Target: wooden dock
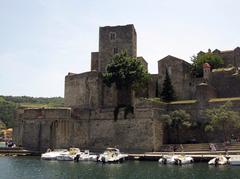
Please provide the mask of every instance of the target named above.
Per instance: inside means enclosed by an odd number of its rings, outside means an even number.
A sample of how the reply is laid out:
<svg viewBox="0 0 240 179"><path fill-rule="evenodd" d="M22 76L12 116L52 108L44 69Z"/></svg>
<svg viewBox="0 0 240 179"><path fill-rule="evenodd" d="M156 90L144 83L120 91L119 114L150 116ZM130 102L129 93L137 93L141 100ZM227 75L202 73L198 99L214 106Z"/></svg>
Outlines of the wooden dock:
<svg viewBox="0 0 240 179"><path fill-rule="evenodd" d="M40 153L38 152L26 150L21 147L16 147L12 148L8 147L0 147L0 156L23 156L30 155L28 156L32 155L30 156L36 155L40 155Z"/></svg>
<svg viewBox="0 0 240 179"><path fill-rule="evenodd" d="M169 155L184 155L191 156L194 160L196 162L205 162L210 160L211 159L220 155L223 155L227 157L228 158L233 155L240 155L240 150L236 150L234 151L230 151L226 153L225 151L220 151L210 152L204 151L186 152L148 152L141 154L128 154L128 160L148 160L155 161L159 160L162 156Z"/></svg>

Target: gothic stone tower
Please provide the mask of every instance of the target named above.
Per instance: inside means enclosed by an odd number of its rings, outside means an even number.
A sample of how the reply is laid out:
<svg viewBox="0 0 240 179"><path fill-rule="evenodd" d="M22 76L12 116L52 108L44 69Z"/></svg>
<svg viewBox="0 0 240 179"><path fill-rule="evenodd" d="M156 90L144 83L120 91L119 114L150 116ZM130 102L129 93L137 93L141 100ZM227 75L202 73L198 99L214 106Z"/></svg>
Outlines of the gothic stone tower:
<svg viewBox="0 0 240 179"><path fill-rule="evenodd" d="M122 51L127 51L128 55L135 57L136 57L137 51L137 42L136 32L134 27L131 23L131 25L119 26L110 26L100 27L99 32L99 52L92 52L91 69L94 70L101 72L105 72L107 64L109 63L113 55Z"/></svg>

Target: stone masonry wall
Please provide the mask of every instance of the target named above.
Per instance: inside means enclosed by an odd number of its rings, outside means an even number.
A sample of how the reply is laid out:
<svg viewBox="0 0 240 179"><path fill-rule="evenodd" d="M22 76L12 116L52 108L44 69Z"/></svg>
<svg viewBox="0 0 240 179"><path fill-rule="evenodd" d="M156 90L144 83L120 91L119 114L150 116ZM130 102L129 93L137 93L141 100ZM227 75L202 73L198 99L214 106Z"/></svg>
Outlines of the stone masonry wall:
<svg viewBox="0 0 240 179"><path fill-rule="evenodd" d="M98 71L99 65L98 67L99 63L99 52L92 52L91 55L91 71Z"/></svg>
<svg viewBox="0 0 240 179"><path fill-rule="evenodd" d="M127 115L126 119L124 118L123 111L119 111L118 119L114 120L114 109L90 110L73 111L69 108L41 109L22 109L18 116L14 130L14 140L17 144L22 146L27 149L44 151L48 148L59 148L78 147L82 149L88 149L96 151L101 151L107 147L115 146L124 151L158 151L163 143L172 143L175 141L173 133L165 128L164 124L162 122L163 115L175 110L181 109L190 114L192 119L200 122L205 118L203 110L213 107L217 107L224 104L227 100L215 102L212 98L209 102L201 104L201 102L195 100L178 103L165 104L165 103L146 100L137 100L135 104L135 111L134 115ZM198 142L221 141L222 137L222 132L206 133L199 127L190 129L183 129L184 132L180 132L180 142L185 143L193 139L197 140ZM240 100L232 100L233 105L232 109L236 111L240 111ZM74 113L80 114L75 116Z"/></svg>
<svg viewBox="0 0 240 179"><path fill-rule="evenodd" d="M55 109L24 109L17 119L15 129L14 127L15 135L15 140L19 146L20 145L27 149L44 151L48 148L67 148L72 146L90 150L101 151L108 147L115 146L124 151L151 151L158 150L162 144L162 124L152 109L139 109L135 112L136 117L131 116L124 119L123 111L120 110L117 120L114 120L114 115L113 110L81 111L83 112L74 111L82 114L78 116L74 115L69 108L63 108L59 109Z"/></svg>
<svg viewBox="0 0 240 179"><path fill-rule="evenodd" d="M212 72L210 76L209 83L215 88L217 93L217 97L221 98L228 97L236 97L240 96L240 75L234 75L235 71L236 70L232 70L228 71Z"/></svg>
<svg viewBox="0 0 240 179"><path fill-rule="evenodd" d="M91 71L93 72L88 72L80 74L76 74L72 75L72 74L66 76L65 79L65 89L64 100L65 106L71 107L92 108L97 108L100 106L101 102L101 97L102 81L101 74L95 71Z"/></svg>
<svg viewBox="0 0 240 179"><path fill-rule="evenodd" d="M17 116L14 127L14 140L18 146L22 146L27 149L36 150L46 149L53 146L55 142L55 135L54 130L55 132L54 125L53 127L54 122L61 120L70 120L71 110L70 108L36 108L32 108L30 109L22 109L18 110L17 115Z"/></svg>
<svg viewBox="0 0 240 179"><path fill-rule="evenodd" d="M202 101L204 102L194 100L190 101L186 101L186 103L182 102L183 103L178 103L172 104L168 106L168 112L181 109L181 110L185 110L186 112L190 114L192 120L196 121L200 123L201 123L206 120L206 116L204 114L204 110L209 109L214 107L218 107L221 105L225 104L228 100L219 101L215 101L211 99L206 101L208 102ZM180 132L180 143L185 143L190 141L194 139L199 142L209 142L213 141L218 142L222 142L222 132L218 131L210 133L206 133L203 129L198 126L195 127L190 129L185 128L185 129L181 130L185 132ZM232 100L232 104L233 104L232 110L234 110L240 112L240 100ZM172 143L175 141L174 138L175 137L170 131L168 134L168 143Z"/></svg>
<svg viewBox="0 0 240 179"><path fill-rule="evenodd" d="M99 34L99 71L104 73L107 65L110 61L113 55L122 51L126 50L128 54L129 55L135 57L136 57L137 51L136 53L137 48L136 37L136 33L135 29L133 25L128 25L124 26L112 26L100 27ZM111 38L113 33L114 38Z"/></svg>
<svg viewBox="0 0 240 179"><path fill-rule="evenodd" d="M172 56L168 56L158 61L158 70L160 86L159 87L160 91L161 91L163 87L163 83L165 78L166 70L167 70L171 79L172 84L174 88L176 95L178 99L191 99L193 95L192 92L192 84L190 84L191 80L190 73L190 64L189 64L183 60L177 58Z"/></svg>

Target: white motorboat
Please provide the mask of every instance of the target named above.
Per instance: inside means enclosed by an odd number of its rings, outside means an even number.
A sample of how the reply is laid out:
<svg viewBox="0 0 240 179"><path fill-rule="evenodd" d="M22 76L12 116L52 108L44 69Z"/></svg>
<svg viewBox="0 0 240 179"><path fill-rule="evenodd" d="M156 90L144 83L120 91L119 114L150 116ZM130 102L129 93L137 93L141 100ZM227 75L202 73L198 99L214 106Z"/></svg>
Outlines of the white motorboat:
<svg viewBox="0 0 240 179"><path fill-rule="evenodd" d="M168 156L161 156L163 157L159 159L159 163L164 164L175 164L175 156L173 155L174 156L170 156L166 155Z"/></svg>
<svg viewBox="0 0 240 179"><path fill-rule="evenodd" d="M79 160L86 160L93 161L97 161L97 155L92 154L91 155L89 150L85 150L84 153L83 151L79 157Z"/></svg>
<svg viewBox="0 0 240 179"><path fill-rule="evenodd" d="M68 150L66 149L56 149L52 151L51 151L49 148L46 153L44 153L41 155L41 159L48 160L56 160L57 159L57 155L58 156L61 154L68 152Z"/></svg>
<svg viewBox="0 0 240 179"><path fill-rule="evenodd" d="M62 161L72 161L78 156L76 155L80 155L77 157L81 156L81 152L79 148L70 148L69 150L60 154L56 157L57 160Z"/></svg>
<svg viewBox="0 0 240 179"><path fill-rule="evenodd" d="M163 156L163 157L159 159L159 163L164 164L173 164L177 165L188 164L193 163L193 161L194 161L192 157L188 156L180 155L173 155L171 156Z"/></svg>
<svg viewBox="0 0 240 179"><path fill-rule="evenodd" d="M227 158L221 155L219 156L218 156L212 159L207 163L210 165L223 165L227 164L228 161Z"/></svg>
<svg viewBox="0 0 240 179"><path fill-rule="evenodd" d="M229 162L230 165L240 165L240 155L234 155L230 157Z"/></svg>
<svg viewBox="0 0 240 179"><path fill-rule="evenodd" d="M107 162L123 162L121 161L125 160L126 156L127 158L128 156L129 155L120 153L120 150L116 148L107 148L105 152L104 153L99 155L98 161L100 161L104 163Z"/></svg>

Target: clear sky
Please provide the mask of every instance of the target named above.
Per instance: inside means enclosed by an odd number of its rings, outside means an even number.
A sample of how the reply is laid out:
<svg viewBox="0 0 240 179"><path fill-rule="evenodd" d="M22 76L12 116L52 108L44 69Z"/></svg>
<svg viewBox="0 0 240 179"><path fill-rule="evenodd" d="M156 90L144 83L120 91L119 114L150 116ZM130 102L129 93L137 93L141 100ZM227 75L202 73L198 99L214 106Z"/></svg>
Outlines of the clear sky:
<svg viewBox="0 0 240 179"><path fill-rule="evenodd" d="M157 73L157 61L170 54L177 57L190 61L190 57L201 50L206 52L208 48L214 49L227 50L240 46L240 0L120 0L19 0L0 0L0 95L14 95L43 96L47 97L64 95L64 77L69 72L80 73L90 70L90 53L93 51L98 51L98 34L99 26L114 25L134 24L138 35L138 56L142 56L149 62L149 71L152 73Z"/></svg>

